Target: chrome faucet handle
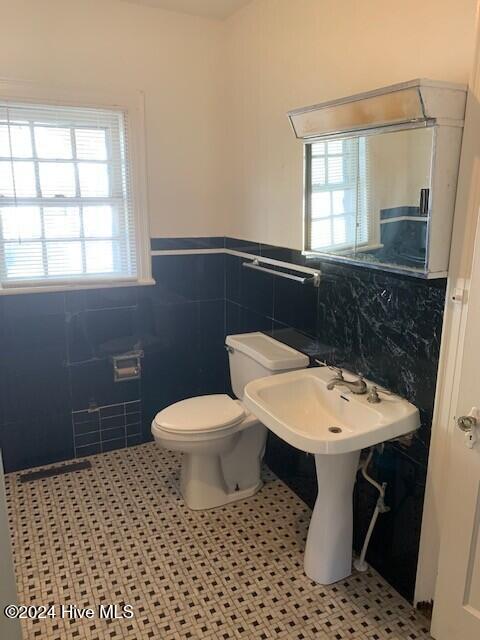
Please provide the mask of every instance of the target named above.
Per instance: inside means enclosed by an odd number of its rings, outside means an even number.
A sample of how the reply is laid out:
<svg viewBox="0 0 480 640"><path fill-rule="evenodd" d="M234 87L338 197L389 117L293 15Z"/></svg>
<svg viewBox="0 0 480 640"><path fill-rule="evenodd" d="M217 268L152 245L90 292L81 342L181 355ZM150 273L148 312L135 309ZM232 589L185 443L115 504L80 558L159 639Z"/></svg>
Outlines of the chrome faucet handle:
<svg viewBox="0 0 480 640"><path fill-rule="evenodd" d="M322 361L318 359L314 359L314 362L317 364L321 367L327 367L327 368L335 373L339 379L343 379L343 370L339 367L337 367L333 365L329 365L326 361Z"/></svg>
<svg viewBox="0 0 480 640"><path fill-rule="evenodd" d="M369 392L367 397L367 401L370 403L376 404L381 402L381 399L378 393L378 389L376 386L372 386Z"/></svg>
<svg viewBox="0 0 480 640"><path fill-rule="evenodd" d="M396 394L393 394L393 393L383 389L379 388L375 385L373 385L370 389L367 397L367 401L371 403L377 403L381 402L381 399L379 394L383 394L388 396L392 396Z"/></svg>

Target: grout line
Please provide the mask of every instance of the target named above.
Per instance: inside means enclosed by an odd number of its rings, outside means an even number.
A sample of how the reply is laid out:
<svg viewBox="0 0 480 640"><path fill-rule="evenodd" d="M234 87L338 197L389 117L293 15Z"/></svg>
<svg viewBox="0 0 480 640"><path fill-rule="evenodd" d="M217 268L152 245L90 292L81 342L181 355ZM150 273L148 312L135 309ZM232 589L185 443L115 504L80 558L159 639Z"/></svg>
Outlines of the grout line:
<svg viewBox="0 0 480 640"><path fill-rule="evenodd" d="M137 399L137 400L122 402L117 403L108 405L103 405L98 407L93 411L89 411L89 409L85 409L72 411L72 414L77 414L87 412L91 414L93 414L101 410L102 409L115 407L130 404L137 403L137 402L141 403L141 399Z"/></svg>
<svg viewBox="0 0 480 640"><path fill-rule="evenodd" d="M74 438L80 437L84 435L91 435L89 434L100 432L100 429L96 429L96 430L91 431L80 434L75 434L74 432Z"/></svg>

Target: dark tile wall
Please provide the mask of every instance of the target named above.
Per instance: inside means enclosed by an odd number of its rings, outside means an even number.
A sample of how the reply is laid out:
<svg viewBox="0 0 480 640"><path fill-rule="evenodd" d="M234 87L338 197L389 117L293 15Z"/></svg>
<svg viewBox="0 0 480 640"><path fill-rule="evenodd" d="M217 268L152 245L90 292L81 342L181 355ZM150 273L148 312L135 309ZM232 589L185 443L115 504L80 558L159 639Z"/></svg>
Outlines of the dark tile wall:
<svg viewBox="0 0 480 640"><path fill-rule="evenodd" d="M6 472L135 444L151 439L150 425L155 413L172 402L197 394L222 392L226 384L226 356L223 344L225 329L224 254L196 254L192 255L152 257L156 286L126 287L54 293L23 294L0 297L0 443ZM111 356L132 350L144 350L142 379L114 383ZM141 417L130 424L131 417L125 415L108 418L107 413L123 414L141 400Z"/></svg>
<svg viewBox="0 0 480 640"><path fill-rule="evenodd" d="M150 422L157 411L174 402L194 395L228 391L228 363L224 346L224 334L262 330L310 355L361 373L409 399L420 408L423 425L409 450L392 443L374 457L373 475L388 484L387 503L392 509L380 517L371 542L368 560L409 599L413 593L445 292L445 281L425 282L417 279L331 263L307 263L322 270L322 282L318 289L241 267L245 258L220 253L153 256L155 286L103 289L63 293L0 296L0 443L7 471L68 459L81 454L150 440ZM265 460L307 503L313 504L317 490L313 458L270 436ZM152 249L231 249L297 264L306 264L300 251L228 238L153 239ZM360 548L377 498L372 488L360 479L355 490L355 547ZM144 350L142 379L114 384L111 356L134 348ZM131 427L125 415L127 405L142 408ZM123 422L109 427L108 418L124 412ZM109 407L88 413L88 408Z"/></svg>
<svg viewBox="0 0 480 640"><path fill-rule="evenodd" d="M105 406L96 411L86 410L74 411L72 417L75 457L81 457L141 444L143 440L142 435L142 405L141 400L136 400Z"/></svg>
<svg viewBox="0 0 480 640"><path fill-rule="evenodd" d="M308 266L317 267L323 272L319 289L241 267L244 258L226 255L227 332L262 330L310 355L362 374L406 398L417 406L421 412L422 426L408 450L397 444L387 444L383 454L375 454L372 470L375 477L388 483L386 502L392 510L380 517L372 539L367 559L405 596L412 599L415 579L431 425L445 296L445 281L425 281L373 270L324 262L309 262ZM312 506L317 495L313 457L296 450L270 433L266 456L267 464ZM355 489L355 548L360 550L378 495L361 478ZM302 264L304 259L299 252L248 242L256 254ZM244 242L229 239L226 246L241 251L248 251Z"/></svg>

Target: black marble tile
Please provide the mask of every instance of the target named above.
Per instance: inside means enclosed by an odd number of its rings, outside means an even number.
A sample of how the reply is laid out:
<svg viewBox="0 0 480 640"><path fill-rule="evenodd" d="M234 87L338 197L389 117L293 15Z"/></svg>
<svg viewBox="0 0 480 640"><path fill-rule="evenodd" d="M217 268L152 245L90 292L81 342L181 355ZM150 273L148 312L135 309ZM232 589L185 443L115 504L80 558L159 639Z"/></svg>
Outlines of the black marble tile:
<svg viewBox="0 0 480 640"><path fill-rule="evenodd" d="M382 456L376 453L370 469L372 476L382 482L387 482L385 502L389 509L388 513L380 514L370 542L367 560L409 600L413 599L425 486L426 466L419 464L388 444ZM354 529L354 546L357 551L361 549L368 526L375 507L378 494L364 479L360 477L355 488L354 497L354 518L356 525Z"/></svg>
<svg viewBox="0 0 480 640"><path fill-rule="evenodd" d="M167 238L151 238L151 250L178 250L201 249L223 248L225 244L225 237L221 236L214 236L210 237L189 237Z"/></svg>

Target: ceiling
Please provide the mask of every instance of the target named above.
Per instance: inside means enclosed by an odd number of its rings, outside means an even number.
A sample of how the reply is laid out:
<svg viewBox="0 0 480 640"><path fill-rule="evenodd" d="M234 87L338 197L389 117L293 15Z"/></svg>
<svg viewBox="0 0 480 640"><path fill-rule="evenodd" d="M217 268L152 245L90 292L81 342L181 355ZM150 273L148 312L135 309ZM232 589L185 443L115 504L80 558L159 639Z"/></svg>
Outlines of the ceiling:
<svg viewBox="0 0 480 640"><path fill-rule="evenodd" d="M224 19L236 12L237 10L251 2L251 0L124 0L132 3L146 5L177 12L218 19Z"/></svg>

